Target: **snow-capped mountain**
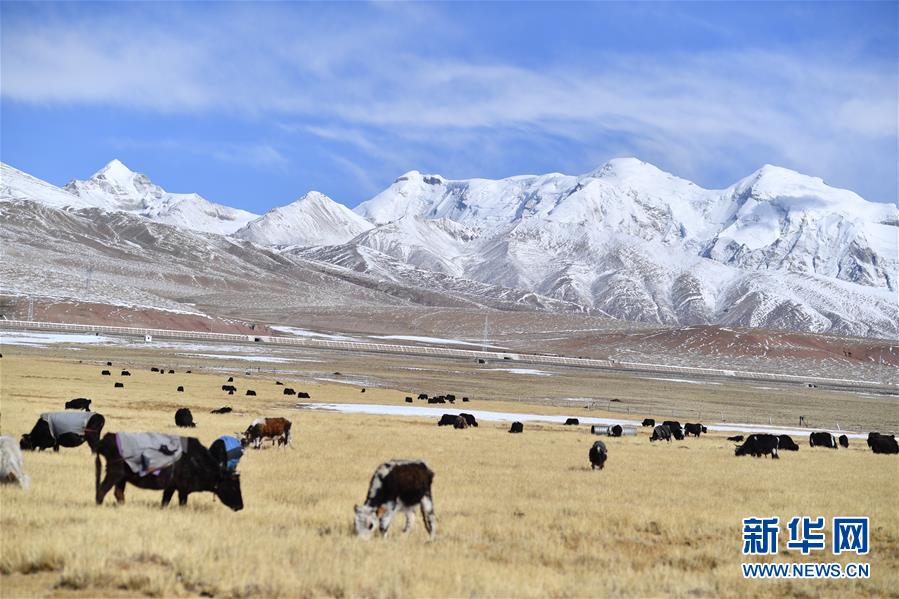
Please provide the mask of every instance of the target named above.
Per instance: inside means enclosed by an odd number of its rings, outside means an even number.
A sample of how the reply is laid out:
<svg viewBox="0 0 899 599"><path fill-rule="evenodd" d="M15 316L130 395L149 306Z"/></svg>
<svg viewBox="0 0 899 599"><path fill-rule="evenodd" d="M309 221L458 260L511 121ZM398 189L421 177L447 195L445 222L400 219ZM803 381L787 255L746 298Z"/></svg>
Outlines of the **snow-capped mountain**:
<svg viewBox="0 0 899 599"><path fill-rule="evenodd" d="M209 233L231 234L259 216L250 212L213 203L195 193L181 194L168 192L151 181L146 175L132 171L117 159L111 161L86 181L74 180L64 185L64 190L83 200L81 206L95 207L108 211L125 211L142 216L158 222Z"/></svg>
<svg viewBox="0 0 899 599"><path fill-rule="evenodd" d="M310 191L296 201L284 206L272 209L234 233L235 237L264 245L283 246L297 245L302 246L339 245L374 227L367 220L321 193L314 191Z"/></svg>
<svg viewBox="0 0 899 599"><path fill-rule="evenodd" d="M384 272L384 260L374 259L373 251L416 267L507 287L522 289L581 305L621 318L670 324L718 323L864 335L899 331L896 301L899 260L899 220L895 206L868 202L852 192L827 186L822 180L768 165L725 190L708 190L633 158L616 159L581 177L554 174L493 179L452 180L413 171L398 178L391 186L355 210L380 226L354 239L349 245L366 246L367 252L348 252L346 248L327 248L306 253L318 260L337 261L358 271Z"/></svg>
<svg viewBox="0 0 899 599"><path fill-rule="evenodd" d="M512 309L583 311L624 319L669 325L714 324L899 338L899 217L896 206L869 202L850 191L830 187L820 179L767 165L726 189L708 190L634 158L614 160L582 176L552 174L501 179L452 180L411 170L353 212L316 191L260 217L211 204L195 195L170 194L115 160L88 181L74 181L62 190L3 164L0 199L22 206L6 212L24 219L31 201L68 211L96 207L112 214L122 211L178 227L179 245L195 234L198 256L211 241L190 229L233 234L230 244L273 246L264 258L326 270L380 293L430 305L489 305ZM175 235L163 229L153 229L161 240ZM86 236L66 237L66 243L84 243Z"/></svg>
<svg viewBox="0 0 899 599"><path fill-rule="evenodd" d="M5 163L0 163L0 202L19 201L29 200L38 201L45 205L60 209L68 207L75 209L93 207L89 200L76 196L47 182L36 178Z"/></svg>
<svg viewBox="0 0 899 599"><path fill-rule="evenodd" d="M397 179L388 189L358 206L355 211L379 225L410 217L451 220L481 232L480 239L510 236L520 241L526 231L546 237L538 231L552 229L551 224L564 225L557 241L569 245L574 237L591 236L597 231L641 239L742 268L815 273L865 285L896 290L897 246L897 215L896 206L868 202L852 192L828 187L822 180L768 165L725 190L707 190L634 158L615 159L600 168L579 177L556 174L513 177L501 180L476 179L453 181L412 171Z"/></svg>

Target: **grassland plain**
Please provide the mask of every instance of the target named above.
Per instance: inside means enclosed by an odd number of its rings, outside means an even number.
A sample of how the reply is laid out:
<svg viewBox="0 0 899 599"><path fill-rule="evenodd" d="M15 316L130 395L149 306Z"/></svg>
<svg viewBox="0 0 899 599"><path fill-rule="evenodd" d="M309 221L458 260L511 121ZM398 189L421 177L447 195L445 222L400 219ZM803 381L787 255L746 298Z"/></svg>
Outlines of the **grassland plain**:
<svg viewBox="0 0 899 599"><path fill-rule="evenodd" d="M775 461L733 457L732 445L716 434L669 445L650 444L645 436L607 440L610 458L603 472L591 472L586 456L593 438L585 427L528 424L523 435L507 435L508 424L483 422L477 430L438 429L432 420L298 411L272 379L232 369L238 389L255 388L258 397L228 396L220 391L228 372L156 374L119 349L102 350L114 361L113 374L129 367L132 377L100 377L100 362L78 364L88 353L54 350L49 358L34 350L5 349L0 364L0 431L16 436L30 429L40 412L61 408L64 400L86 395L107 418L107 431L176 431L173 416L176 407L190 406L199 425L190 432L207 444L220 435L244 429L253 417L282 415L294 420L294 448L250 451L241 462L245 510L233 514L210 494L194 494L186 508L158 509L160 494L128 487L126 505L115 508L111 494L100 508L93 501L94 461L87 447L24 455L33 488L26 493L11 485L0 488L0 593L5 597L58 596L374 596L557 596L899 596L899 459L874 455L858 441L848 450L803 449ZM866 561L872 565L870 579L823 581L746 581L741 575L741 518L748 516L778 516L783 520L795 516L868 515L871 519L871 554L864 558L780 551L775 561ZM438 541L428 544L421 521L407 537L397 527L386 540L359 541L351 535L352 506L362 501L374 467L392 457L421 457L435 470L434 493L438 523ZM406 391L369 388L364 396L353 386L292 379L283 382L310 392L315 401L401 403ZM554 413L564 409L478 400L471 408ZM238 413L218 416L207 412L227 403ZM125 381L125 389L112 389L114 380Z"/></svg>

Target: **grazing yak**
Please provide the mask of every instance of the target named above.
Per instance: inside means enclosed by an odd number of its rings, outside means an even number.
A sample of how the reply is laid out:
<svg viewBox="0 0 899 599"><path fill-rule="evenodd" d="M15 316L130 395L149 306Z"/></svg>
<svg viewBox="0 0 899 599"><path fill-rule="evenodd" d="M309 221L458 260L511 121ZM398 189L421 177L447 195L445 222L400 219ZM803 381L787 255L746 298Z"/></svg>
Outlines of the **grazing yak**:
<svg viewBox="0 0 899 599"><path fill-rule="evenodd" d="M848 438L845 434L839 436L838 441L839 445L844 448L848 448L849 447L849 443Z"/></svg>
<svg viewBox="0 0 899 599"><path fill-rule="evenodd" d="M257 395L255 391L256 390L252 390L248 389L245 394L247 396L255 396Z"/></svg>
<svg viewBox="0 0 899 599"><path fill-rule="evenodd" d="M461 416L456 416L453 423L453 427L456 429L465 429L469 426L465 418Z"/></svg>
<svg viewBox="0 0 899 599"><path fill-rule="evenodd" d="M611 426L608 430L608 435L612 437L621 437L623 433L623 429L620 425L615 425Z"/></svg>
<svg viewBox="0 0 899 599"><path fill-rule="evenodd" d="M463 397L462 400L462 402L469 402L469 398L467 397Z"/></svg>
<svg viewBox="0 0 899 599"><path fill-rule="evenodd" d="M108 370L103 370L101 373L102 376L111 376L111 372Z"/></svg>
<svg viewBox="0 0 899 599"><path fill-rule="evenodd" d="M272 444L291 446L292 435L291 430L292 425L290 421L281 417L274 418L260 418L253 421L243 434L241 442L243 446L252 445L256 449L260 449L264 438L268 438L272 440Z"/></svg>
<svg viewBox="0 0 899 599"><path fill-rule="evenodd" d="M180 408L176 411L175 418L175 422L178 427L188 427L192 428L196 426L191 413L190 409L186 408Z"/></svg>
<svg viewBox="0 0 899 599"><path fill-rule="evenodd" d="M211 412L209 413L216 414L224 414L232 412L232 408L229 406L225 406L220 408L211 410Z"/></svg>
<svg viewBox="0 0 899 599"><path fill-rule="evenodd" d="M790 436L785 434L782 434L778 436L779 442L779 450L795 451L799 451L799 447L795 442Z"/></svg>
<svg viewBox="0 0 899 599"><path fill-rule="evenodd" d="M229 376L229 378L227 380L228 383L234 382L233 376Z"/></svg>
<svg viewBox="0 0 899 599"><path fill-rule="evenodd" d="M176 391L179 392L184 392L184 387L182 386L178 386Z"/></svg>
<svg viewBox="0 0 899 599"><path fill-rule="evenodd" d="M607 450L605 444L601 441L596 441L590 449L588 455L591 465L591 469L603 469L607 456Z"/></svg>
<svg viewBox="0 0 899 599"><path fill-rule="evenodd" d="M95 465L95 498L97 505L102 504L107 493L114 487L117 503L124 503L126 483L130 483L140 488L163 491L162 507L166 507L177 490L179 505L186 505L190 493L205 491L212 492L227 506L235 511L243 510L243 505L239 474L229 468L227 460L217 459L197 438L166 435L158 433L107 433L99 443ZM101 483L101 455L106 459L106 474Z"/></svg>
<svg viewBox="0 0 899 599"><path fill-rule="evenodd" d="M311 398L309 393L301 391L297 393L297 398L302 399L309 399Z"/></svg>
<svg viewBox="0 0 899 599"><path fill-rule="evenodd" d="M699 437L703 433L708 431L701 423L685 423L684 427L684 431L685 435L692 435L695 437Z"/></svg>
<svg viewBox="0 0 899 599"><path fill-rule="evenodd" d="M114 384L114 388L124 388L124 384L120 382L115 382Z"/></svg>
<svg viewBox="0 0 899 599"><path fill-rule="evenodd" d="M106 366L111 366L113 365L111 361L107 361L106 364Z"/></svg>
<svg viewBox="0 0 899 599"><path fill-rule="evenodd" d="M512 433L522 433L523 431L523 424L520 422L516 421L514 422L513 422L509 431L507 432Z"/></svg>
<svg viewBox="0 0 899 599"><path fill-rule="evenodd" d="M283 390L283 395L296 395L296 391L292 388L286 387Z"/></svg>
<svg viewBox="0 0 899 599"><path fill-rule="evenodd" d="M276 386L277 385L279 385L283 386L283 383L280 381L275 381Z"/></svg>
<svg viewBox="0 0 899 599"><path fill-rule="evenodd" d="M820 446L835 449L837 449L837 444L833 434L826 432L811 432L809 440L811 448L812 447Z"/></svg>
<svg viewBox="0 0 899 599"><path fill-rule="evenodd" d="M893 435L886 435L875 432L871 432L868 437L867 442L873 453L878 454L899 454L899 444Z"/></svg>
<svg viewBox="0 0 899 599"><path fill-rule="evenodd" d="M443 414L438 422L438 426L453 426L458 415L452 414Z"/></svg>
<svg viewBox="0 0 899 599"><path fill-rule="evenodd" d="M417 398L417 399L422 400L427 400L428 398L428 394L424 393L420 393Z"/></svg>
<svg viewBox="0 0 899 599"><path fill-rule="evenodd" d="M366 389L365 388L361 388L361 393L365 393L366 391Z"/></svg>
<svg viewBox="0 0 899 599"><path fill-rule="evenodd" d="M779 439L777 436L770 434L751 434L742 445L735 449L735 456L751 455L754 457L760 457L770 454L773 459L779 459L778 453Z"/></svg>
<svg viewBox="0 0 899 599"><path fill-rule="evenodd" d="M230 385L224 384L226 385L222 385L221 390L227 392L232 393L236 391L236 387L232 385Z"/></svg>
<svg viewBox="0 0 899 599"><path fill-rule="evenodd" d="M665 440L670 443L672 435L669 427L665 425L658 425L654 427L653 432L650 438L650 442Z"/></svg>
<svg viewBox="0 0 899 599"><path fill-rule="evenodd" d="M404 403L413 403L413 398L409 396L407 396L404 401L406 402Z"/></svg>
<svg viewBox="0 0 899 599"><path fill-rule="evenodd" d="M678 421L664 421L663 425L668 427L670 431L673 438L677 440L684 440L684 433L683 429L681 425Z"/></svg>
<svg viewBox="0 0 899 599"><path fill-rule="evenodd" d="M78 398L71 400L67 401L64 405L65 409L90 411L90 405L93 400L86 398Z"/></svg>
<svg viewBox="0 0 899 599"><path fill-rule="evenodd" d="M367 539L377 527L382 537L387 535L392 521L397 511L403 512L406 517L403 533L411 531L414 519L411 511L420 506L425 527L432 541L436 536L436 518L434 513L431 489L434 474L423 460L392 460L377 467L371 480L365 501L362 506L354 506L354 526L356 534Z"/></svg>
<svg viewBox="0 0 899 599"><path fill-rule="evenodd" d="M564 425L579 425L579 419L577 418L567 418L565 422L564 421Z"/></svg>
<svg viewBox="0 0 899 599"><path fill-rule="evenodd" d="M15 483L19 484L22 489L27 490L30 478L24 473L23 459L21 451L14 438L10 436L0 436L0 484L6 484Z"/></svg>
<svg viewBox="0 0 899 599"><path fill-rule="evenodd" d="M155 367L151 367L150 371L153 372L159 372L159 368Z"/></svg>
<svg viewBox="0 0 899 599"><path fill-rule="evenodd" d="M22 435L20 442L20 448L24 450L42 450L50 448L57 452L60 447L78 447L86 441L93 452L96 448L106 419L101 414L89 412L53 412L42 414L32 429L30 433Z"/></svg>
<svg viewBox="0 0 899 599"><path fill-rule="evenodd" d="M741 442L745 439L743 435L734 435L736 436L727 437L728 442L729 441L736 442Z"/></svg>
<svg viewBox="0 0 899 599"><path fill-rule="evenodd" d="M122 370L120 374L120 376L131 376L131 375L130 371L126 370Z"/></svg>
<svg viewBox="0 0 899 599"><path fill-rule="evenodd" d="M172 369L169 369L168 372L169 374L173 374L176 372Z"/></svg>
<svg viewBox="0 0 899 599"><path fill-rule="evenodd" d="M478 427L478 423L473 415L468 413L460 413L460 415L466 422L468 426L473 427Z"/></svg>
<svg viewBox="0 0 899 599"><path fill-rule="evenodd" d="M642 426L645 427L654 427L655 425L655 420L652 418L645 418L642 422Z"/></svg>

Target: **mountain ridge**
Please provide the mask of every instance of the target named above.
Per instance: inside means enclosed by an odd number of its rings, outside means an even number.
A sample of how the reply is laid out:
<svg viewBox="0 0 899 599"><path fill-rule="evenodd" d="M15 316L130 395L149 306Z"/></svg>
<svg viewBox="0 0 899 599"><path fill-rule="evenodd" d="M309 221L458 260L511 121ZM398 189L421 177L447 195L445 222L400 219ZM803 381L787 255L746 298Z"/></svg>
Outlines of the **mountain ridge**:
<svg viewBox="0 0 899 599"><path fill-rule="evenodd" d="M615 159L583 175L522 175L499 180L479 179L452 180L411 170L352 211L318 192L310 192L288 205L275 208L231 231L232 239L251 242L289 257L338 267L425 292L433 285L450 294L464 294L466 286L484 285L479 292L498 297L519 289L518 302L533 294L540 309L580 309L624 319L669 325L716 324L870 336L899 336L899 311L896 304L899 220L895 206L870 203L851 191L828 187L823 180L767 164L723 190L709 190L634 158ZM171 194L114 160L85 182L72 182L62 190L3 164L0 201L32 199L56 208L120 210L183 228L168 206L198 206L207 200L193 194Z"/></svg>
<svg viewBox="0 0 899 599"><path fill-rule="evenodd" d="M320 192L310 191L292 203L271 209L260 217L248 223L233 234L237 238L248 240L263 245L281 246L302 245L310 246L325 245L339 245L374 227L367 220Z"/></svg>
<svg viewBox="0 0 899 599"><path fill-rule="evenodd" d="M152 182L146 175L132 171L118 159L113 159L86 180L71 180L62 189L73 195L82 198L87 207L95 207L109 211L121 211L133 213L158 222L209 233L230 234L259 216L250 212L214 203L195 193L170 193Z"/></svg>

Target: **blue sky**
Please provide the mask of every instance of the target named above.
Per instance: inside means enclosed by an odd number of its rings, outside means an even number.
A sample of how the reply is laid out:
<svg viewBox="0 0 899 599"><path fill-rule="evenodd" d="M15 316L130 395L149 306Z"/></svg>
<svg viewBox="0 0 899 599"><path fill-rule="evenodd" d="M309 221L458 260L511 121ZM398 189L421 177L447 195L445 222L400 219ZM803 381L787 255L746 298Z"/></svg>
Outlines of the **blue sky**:
<svg viewBox="0 0 899 599"><path fill-rule="evenodd" d="M670 3L231 3L3 4L0 62L0 159L55 184L86 177L116 157L172 192L198 192L211 200L259 212L294 200L314 188L351 207L370 197L409 169L438 173L448 178L495 177L547 172L584 173L617 156L636 156L708 188L725 187L767 163L793 168L877 201L897 201L897 2Z"/></svg>

